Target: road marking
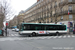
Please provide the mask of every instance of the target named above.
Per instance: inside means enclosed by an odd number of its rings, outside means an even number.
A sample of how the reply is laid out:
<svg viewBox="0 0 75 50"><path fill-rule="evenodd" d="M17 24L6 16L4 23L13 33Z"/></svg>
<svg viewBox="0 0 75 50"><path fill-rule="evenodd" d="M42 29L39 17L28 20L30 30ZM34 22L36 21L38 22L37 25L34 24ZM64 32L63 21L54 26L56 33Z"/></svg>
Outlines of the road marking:
<svg viewBox="0 0 75 50"><path fill-rule="evenodd" d="M59 36L56 36L52 38L57 38Z"/></svg>
<svg viewBox="0 0 75 50"><path fill-rule="evenodd" d="M32 40L29 38L25 39L28 40Z"/></svg>
<svg viewBox="0 0 75 50"><path fill-rule="evenodd" d="M69 34L67 37L71 37Z"/></svg>
<svg viewBox="0 0 75 50"><path fill-rule="evenodd" d="M6 41L4 40L0 40L1 41Z"/></svg>
<svg viewBox="0 0 75 50"><path fill-rule="evenodd" d="M66 34L65 36L62 37L65 38L66 38Z"/></svg>
<svg viewBox="0 0 75 50"><path fill-rule="evenodd" d="M54 37L52 36L51 36L46 39L50 39Z"/></svg>
<svg viewBox="0 0 75 50"><path fill-rule="evenodd" d="M73 34L72 37L75 37Z"/></svg>
<svg viewBox="0 0 75 50"><path fill-rule="evenodd" d="M8 35L11 36L11 34Z"/></svg>
<svg viewBox="0 0 75 50"><path fill-rule="evenodd" d="M57 37L59 38L63 37L61 36Z"/></svg>
<svg viewBox="0 0 75 50"><path fill-rule="evenodd" d="M19 37L15 38L9 38L11 37L4 38L0 38L0 41L7 41L10 40L8 41L20 40L31 40L44 39L52 39L59 38L63 38L70 37L68 38L73 37L75 37L75 35L66 35L68 36L65 35L63 36L53 36L41 37L24 37L20 38L22 37L18 38ZM15 34L9 34L9 36L14 36L19 34L17 34L13 35Z"/></svg>
<svg viewBox="0 0 75 50"><path fill-rule="evenodd" d="M11 36L14 36L12 33Z"/></svg>
<svg viewBox="0 0 75 50"><path fill-rule="evenodd" d="M49 37L41 37L41 39L44 39Z"/></svg>
<svg viewBox="0 0 75 50"><path fill-rule="evenodd" d="M19 38L16 40L25 40L25 38Z"/></svg>
<svg viewBox="0 0 75 50"><path fill-rule="evenodd" d="M34 37L36 38L30 38L32 39L36 39L34 40L40 39L42 38Z"/></svg>
<svg viewBox="0 0 75 50"><path fill-rule="evenodd" d="M16 36L19 34L14 34Z"/></svg>

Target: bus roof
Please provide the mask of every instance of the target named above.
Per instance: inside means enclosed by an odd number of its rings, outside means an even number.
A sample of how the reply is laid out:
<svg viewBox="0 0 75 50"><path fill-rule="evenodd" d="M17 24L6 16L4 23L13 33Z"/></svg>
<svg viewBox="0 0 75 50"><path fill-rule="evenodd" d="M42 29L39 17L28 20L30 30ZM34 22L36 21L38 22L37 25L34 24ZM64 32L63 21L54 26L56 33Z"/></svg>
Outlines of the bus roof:
<svg viewBox="0 0 75 50"><path fill-rule="evenodd" d="M47 23L21 23L24 24L37 24L48 25L61 25L63 24L59 24ZM64 25L65 25L65 24L64 23Z"/></svg>

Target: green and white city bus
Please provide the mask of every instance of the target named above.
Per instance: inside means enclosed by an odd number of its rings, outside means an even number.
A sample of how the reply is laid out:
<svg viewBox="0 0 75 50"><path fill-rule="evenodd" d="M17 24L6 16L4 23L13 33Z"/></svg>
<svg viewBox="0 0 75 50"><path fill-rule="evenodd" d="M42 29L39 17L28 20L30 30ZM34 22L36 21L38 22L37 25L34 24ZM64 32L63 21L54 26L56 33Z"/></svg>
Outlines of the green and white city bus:
<svg viewBox="0 0 75 50"><path fill-rule="evenodd" d="M41 23L22 23L20 26L19 30L19 34L22 35L37 36L35 35L57 35L67 33L67 26L66 25L56 24L49 24L43 23L45 24Z"/></svg>

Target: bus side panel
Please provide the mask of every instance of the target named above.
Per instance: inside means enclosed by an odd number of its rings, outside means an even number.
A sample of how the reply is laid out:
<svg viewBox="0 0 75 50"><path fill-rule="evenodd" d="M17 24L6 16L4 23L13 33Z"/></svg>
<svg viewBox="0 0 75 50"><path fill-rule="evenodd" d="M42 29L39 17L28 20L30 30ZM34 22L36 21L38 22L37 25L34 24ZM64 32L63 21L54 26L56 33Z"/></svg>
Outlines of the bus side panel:
<svg viewBox="0 0 75 50"><path fill-rule="evenodd" d="M39 31L21 31L20 34L29 35L33 33L33 32L37 33Z"/></svg>
<svg viewBox="0 0 75 50"><path fill-rule="evenodd" d="M67 31L61 31L57 30L57 31L47 31L47 33L52 34L56 34L56 32L58 32L60 34L67 34Z"/></svg>

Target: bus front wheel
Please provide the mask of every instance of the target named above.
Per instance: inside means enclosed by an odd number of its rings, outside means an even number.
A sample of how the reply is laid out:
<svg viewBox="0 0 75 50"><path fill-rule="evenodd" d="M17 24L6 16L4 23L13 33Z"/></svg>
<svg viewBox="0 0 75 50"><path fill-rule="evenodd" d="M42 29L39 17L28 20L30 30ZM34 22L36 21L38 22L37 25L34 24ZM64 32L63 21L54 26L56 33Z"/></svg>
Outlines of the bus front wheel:
<svg viewBox="0 0 75 50"><path fill-rule="evenodd" d="M32 36L36 36L36 33L34 32L33 31Z"/></svg>
<svg viewBox="0 0 75 50"><path fill-rule="evenodd" d="M29 35L29 37L36 36L36 33L33 33Z"/></svg>

